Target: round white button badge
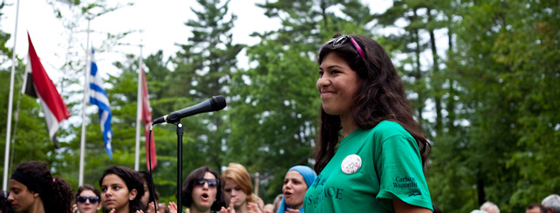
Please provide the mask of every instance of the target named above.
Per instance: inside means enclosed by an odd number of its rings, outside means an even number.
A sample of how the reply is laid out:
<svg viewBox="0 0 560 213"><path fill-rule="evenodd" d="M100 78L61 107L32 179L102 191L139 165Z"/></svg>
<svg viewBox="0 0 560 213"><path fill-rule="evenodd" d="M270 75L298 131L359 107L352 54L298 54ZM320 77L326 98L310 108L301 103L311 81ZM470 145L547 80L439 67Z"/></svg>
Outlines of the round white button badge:
<svg viewBox="0 0 560 213"><path fill-rule="evenodd" d="M353 174L357 172L361 167L362 163L361 157L355 154L350 154L352 155L348 155L342 162L341 167L342 172L343 172L346 174Z"/></svg>

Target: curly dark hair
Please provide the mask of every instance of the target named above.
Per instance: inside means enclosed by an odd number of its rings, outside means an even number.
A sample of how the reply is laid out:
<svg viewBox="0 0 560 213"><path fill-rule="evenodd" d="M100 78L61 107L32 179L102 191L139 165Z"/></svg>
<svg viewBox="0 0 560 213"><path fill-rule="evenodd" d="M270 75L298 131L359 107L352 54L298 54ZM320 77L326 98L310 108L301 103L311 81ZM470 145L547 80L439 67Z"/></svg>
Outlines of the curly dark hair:
<svg viewBox="0 0 560 213"><path fill-rule="evenodd" d="M418 144L422 158L422 163L425 170L427 160L430 150L430 145L425 137L419 124L414 120L410 106L406 97L404 85L397 72L390 58L382 46L372 39L362 35L352 34L351 36L358 44L362 49L364 53L363 59L351 42L346 42L335 47L332 45L324 45L319 52L317 63L321 64L325 56L332 52L336 53L339 57L343 58L354 71L356 71L362 83L360 86L352 105L353 119L357 126L363 129L371 129L384 120L390 120L398 123L412 135ZM339 130L341 130L341 121L339 116L327 114L321 106L320 131L318 141L315 147L315 171L319 174L334 155L339 138ZM341 36L341 34L336 34L334 38Z"/></svg>
<svg viewBox="0 0 560 213"><path fill-rule="evenodd" d="M8 201L9 191L0 190L0 212L5 213L15 213L15 211L12 206L10 202Z"/></svg>
<svg viewBox="0 0 560 213"><path fill-rule="evenodd" d="M190 208L193 202L192 197L192 192L196 181L204 178L205 173L208 172L215 176L216 179L220 180L218 173L214 170L213 170L206 166L198 168L194 170L188 175L183 184L181 198L182 196L182 205ZM225 206L225 202L224 195L222 189L220 181L217 186L217 190L216 199L212 205L211 208L212 211L219 211L222 206Z"/></svg>
<svg viewBox="0 0 560 213"><path fill-rule="evenodd" d="M15 170L21 172L30 177L39 185L41 189L39 195L43 202L43 206L46 213L71 213L71 203L73 199L73 189L67 181L60 177L53 178L46 163L38 161L31 161L20 164Z"/></svg>
<svg viewBox="0 0 560 213"><path fill-rule="evenodd" d="M141 202L141 198L144 194L143 181L140 176L137 172L129 168L121 166L111 166L105 170L102 176L99 181L99 184L101 188L104 177L110 174L114 174L121 178L127 187L129 192L136 188L137 194L133 200L129 202L129 212L134 213L138 210L143 210L143 206ZM109 212L103 207L105 210L103 211Z"/></svg>

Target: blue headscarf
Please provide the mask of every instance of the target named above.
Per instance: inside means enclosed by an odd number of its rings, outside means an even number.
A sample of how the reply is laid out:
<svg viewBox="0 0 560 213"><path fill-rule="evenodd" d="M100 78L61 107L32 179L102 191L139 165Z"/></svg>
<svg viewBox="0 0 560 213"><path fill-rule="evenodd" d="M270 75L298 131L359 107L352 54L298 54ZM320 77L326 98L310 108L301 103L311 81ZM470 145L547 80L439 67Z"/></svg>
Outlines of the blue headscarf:
<svg viewBox="0 0 560 213"><path fill-rule="evenodd" d="M300 173L303 177L305 181L308 188L315 180L316 179L317 175L314 170L307 166L300 165L296 165L289 169L288 172L294 170ZM285 210L287 206L284 197L283 197L280 205L278 209L277 213L284 213ZM300 213L304 213L303 205L299 210Z"/></svg>

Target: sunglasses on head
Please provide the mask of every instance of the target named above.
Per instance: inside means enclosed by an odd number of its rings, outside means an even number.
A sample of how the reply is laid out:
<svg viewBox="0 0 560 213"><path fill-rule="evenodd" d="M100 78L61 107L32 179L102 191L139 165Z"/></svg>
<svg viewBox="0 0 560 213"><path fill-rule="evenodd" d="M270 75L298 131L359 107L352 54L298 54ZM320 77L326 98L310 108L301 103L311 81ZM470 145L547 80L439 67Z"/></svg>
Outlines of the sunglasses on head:
<svg viewBox="0 0 560 213"><path fill-rule="evenodd" d="M219 180L217 179L200 179L195 182L195 184L199 186L203 186L206 183L208 183L208 187L215 188L218 186L219 182Z"/></svg>
<svg viewBox="0 0 560 213"><path fill-rule="evenodd" d="M99 202L99 197L95 196L91 197L83 196L77 196L77 202L82 203L86 203L86 202L88 199L90 203L95 204Z"/></svg>
<svg viewBox="0 0 560 213"><path fill-rule="evenodd" d="M339 46L347 42L348 41L350 41L358 52L362 59L365 59L364 54L362 49L358 44L351 36L347 35L343 36L340 36L336 38L331 39L324 44L325 45L332 43L332 46L335 47Z"/></svg>

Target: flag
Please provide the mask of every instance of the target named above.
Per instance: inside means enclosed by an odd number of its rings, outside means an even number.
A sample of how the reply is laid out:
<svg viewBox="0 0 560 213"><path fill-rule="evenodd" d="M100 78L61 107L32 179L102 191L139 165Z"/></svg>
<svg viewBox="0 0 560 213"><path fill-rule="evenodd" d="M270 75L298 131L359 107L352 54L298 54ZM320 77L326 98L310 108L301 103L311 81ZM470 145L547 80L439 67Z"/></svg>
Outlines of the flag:
<svg viewBox="0 0 560 213"><path fill-rule="evenodd" d="M29 33L28 32L29 50L28 56L29 58L26 68L26 72L22 91L23 93L39 99L43 109L48 128L50 138L54 143L58 149L59 145L55 137L55 134L59 128L60 122L70 117L70 114L65 104L53 83L46 72L37 54L31 41Z"/></svg>
<svg viewBox="0 0 560 213"><path fill-rule="evenodd" d="M141 69L142 75L142 120L144 123L145 134L146 158L147 170L153 170L157 165L157 159L155 145L153 131L152 134L151 141L149 138L149 133L152 120L151 116L149 99L148 94L148 90L144 71L145 70ZM151 158L151 169L149 163ZM150 158L149 153L152 153Z"/></svg>
<svg viewBox="0 0 560 213"><path fill-rule="evenodd" d="M112 115L109 102L108 97L103 87L103 80L98 72L98 68L95 61L94 52L93 47L92 49L91 60L89 92L89 102L94 105L97 105L99 109L99 118L100 122L101 130L103 137L106 151L110 159L112 159L112 136L111 123Z"/></svg>

